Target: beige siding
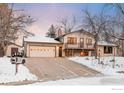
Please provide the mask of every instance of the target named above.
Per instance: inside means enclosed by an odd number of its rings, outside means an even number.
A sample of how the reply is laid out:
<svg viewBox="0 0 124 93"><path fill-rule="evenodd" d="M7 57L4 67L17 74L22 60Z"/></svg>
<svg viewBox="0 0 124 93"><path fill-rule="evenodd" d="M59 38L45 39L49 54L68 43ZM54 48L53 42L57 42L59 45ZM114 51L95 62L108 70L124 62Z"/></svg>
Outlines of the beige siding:
<svg viewBox="0 0 124 93"><path fill-rule="evenodd" d="M104 46L98 46L97 49L98 56L100 53L100 56L115 56L113 55L117 56L118 55L117 52L117 47L115 46L113 46L113 52L110 54L108 54L104 53ZM100 51L99 52L99 50L100 50Z"/></svg>
<svg viewBox="0 0 124 93"><path fill-rule="evenodd" d="M84 40L84 47L81 49L85 49L83 50L88 49L89 49L88 54L90 57L92 53L91 53L90 49L94 49L94 46L95 40L92 35L88 35L87 33L79 32L76 32L68 34L63 37L63 44L64 42L63 46L63 50L66 49L66 43L67 45L67 49L71 48L69 49L73 48L71 49L78 49L79 44L78 46L79 43L80 45L80 38L83 38ZM113 46L113 53L109 54L105 54L104 51L104 46L98 46L97 51L98 55L100 53L101 56L113 56L113 55L117 56L118 55L117 52L117 47L115 46ZM69 37L76 37L77 39L77 44L67 44L67 38ZM87 45L87 39L92 39L92 46L91 44L88 48ZM80 56L79 51L77 54L75 51L75 55ZM63 54L65 54L65 51L63 51ZM99 49L100 51L101 52L98 51Z"/></svg>
<svg viewBox="0 0 124 93"><path fill-rule="evenodd" d="M92 43L91 47L89 45L89 49L90 48L92 48L94 43L95 43L95 42L94 38L89 36L89 35L78 32L76 33L72 33L65 36L64 37L64 44L68 43L67 42L67 38L70 37L76 37L77 39L77 43L80 43L80 38L84 38L84 47L87 48L87 38L88 38L92 39ZM69 45L69 46L74 48L75 46L75 48L79 46L76 44L74 45ZM65 48L65 45L62 46Z"/></svg>
<svg viewBox="0 0 124 93"><path fill-rule="evenodd" d="M88 56L91 56L91 52L90 50Z"/></svg>
<svg viewBox="0 0 124 93"><path fill-rule="evenodd" d="M23 36L21 35L17 38L19 39L16 39L14 43L21 46L23 45Z"/></svg>
<svg viewBox="0 0 124 93"><path fill-rule="evenodd" d="M43 43L27 43L26 48L27 51L26 52L27 57L30 57L30 46L32 46L39 47L37 46L44 47L54 47L55 49L55 56L58 57L59 55L59 46L63 46L61 45L55 44L51 44L45 43L47 44ZM46 57L47 57L47 56L46 55Z"/></svg>
<svg viewBox="0 0 124 93"><path fill-rule="evenodd" d="M10 45L7 47L6 56L11 56L11 48L17 48L19 49L22 48L13 44L11 45Z"/></svg>
<svg viewBox="0 0 124 93"><path fill-rule="evenodd" d="M86 32L82 32L78 31L73 33L68 34L63 37L63 56L65 56L65 53L64 49L80 49L80 51L74 51L73 53L74 55L72 56L80 56L81 50L82 49L86 50L87 52L88 50L88 55L91 56L91 50L94 50L94 45L95 41L92 35ZM68 42L68 37L75 37L77 41L77 43L75 44L68 44L67 40ZM87 45L87 39L91 39L92 40L92 44L91 45ZM84 43L83 47L80 47L80 39L83 38L83 41Z"/></svg>

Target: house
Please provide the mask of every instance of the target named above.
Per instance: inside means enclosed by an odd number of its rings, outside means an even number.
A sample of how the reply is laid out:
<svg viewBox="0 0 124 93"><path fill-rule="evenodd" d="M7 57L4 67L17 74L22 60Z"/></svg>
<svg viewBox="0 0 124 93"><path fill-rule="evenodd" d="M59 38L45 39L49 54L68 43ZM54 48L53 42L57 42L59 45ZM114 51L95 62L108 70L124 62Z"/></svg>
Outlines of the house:
<svg viewBox="0 0 124 93"><path fill-rule="evenodd" d="M61 36L56 39L60 41L63 43L62 51L63 49L63 54L61 55L66 56L94 56L95 54L95 46L94 48L95 40L93 34L82 29L80 30L71 32L67 34ZM117 50L117 45L113 44L114 43L110 43L103 41L99 41L97 45L97 52L98 56L111 56L115 55L116 56L118 55Z"/></svg>
<svg viewBox="0 0 124 93"><path fill-rule="evenodd" d="M7 56L11 56L19 51L23 49L23 47L24 37L29 36L33 36L33 34L29 32L18 31L17 34L18 38L14 41L11 41L8 46L7 49L5 56L6 55ZM1 56L3 56L2 54Z"/></svg>
<svg viewBox="0 0 124 93"><path fill-rule="evenodd" d="M103 41L99 41L97 45L97 52L98 56L117 56L118 55L117 50L118 50L117 45L109 42Z"/></svg>
<svg viewBox="0 0 124 93"><path fill-rule="evenodd" d="M94 42L95 44L94 36L90 33L85 31L85 30L82 29L77 31L71 32L60 37L62 38L58 39L62 42L63 42L63 48L62 46L63 50L62 48L63 52L63 56L91 56L94 52L95 48L94 50Z"/></svg>
<svg viewBox="0 0 124 93"><path fill-rule="evenodd" d="M95 40L93 34L82 29L80 30L71 32L67 34L63 35L60 36L55 39L47 37L41 36L33 36L25 38L24 39L24 47L25 53L27 57L60 57L77 56L94 56L95 50L94 46L95 42ZM99 41L97 45L97 54L100 56L108 56L117 55L117 46L114 44L103 41Z"/></svg>
<svg viewBox="0 0 124 93"><path fill-rule="evenodd" d="M95 40L93 34L82 29L80 30L71 32L60 36L55 39L47 37L41 36L36 36L30 33L25 33L27 34L20 32L18 34L18 39L16 41L10 42L10 43L7 49L6 56L11 56L16 53L20 50L23 49L27 57L60 57L77 56L94 56L95 49L94 46ZM117 52L117 46L114 44L103 41L99 41L97 45L97 52L98 56L111 56L115 55L115 57L118 53ZM26 35L29 34L28 36Z"/></svg>
<svg viewBox="0 0 124 93"><path fill-rule="evenodd" d="M20 45L15 43L10 42L7 48L6 54L5 55L9 57L13 55L19 51L19 50L23 48L24 47Z"/></svg>
<svg viewBox="0 0 124 93"><path fill-rule="evenodd" d="M27 57L62 57L62 43L58 41L54 40L54 38L52 38L41 36L31 36L33 37L28 37L24 39L25 43L24 46L25 44L25 52Z"/></svg>

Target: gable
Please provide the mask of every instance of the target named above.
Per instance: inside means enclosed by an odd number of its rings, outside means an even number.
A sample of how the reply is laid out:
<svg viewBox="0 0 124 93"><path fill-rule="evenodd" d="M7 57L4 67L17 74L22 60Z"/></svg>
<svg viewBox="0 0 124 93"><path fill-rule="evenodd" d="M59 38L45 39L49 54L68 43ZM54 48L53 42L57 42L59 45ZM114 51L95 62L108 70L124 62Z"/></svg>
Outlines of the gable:
<svg viewBox="0 0 124 93"><path fill-rule="evenodd" d="M94 37L92 33L89 32L82 29L80 30L74 31L66 34L64 35L63 36L63 37L68 35L72 35L74 34L77 35L75 34L82 35L80 34L85 35L86 35L90 37Z"/></svg>

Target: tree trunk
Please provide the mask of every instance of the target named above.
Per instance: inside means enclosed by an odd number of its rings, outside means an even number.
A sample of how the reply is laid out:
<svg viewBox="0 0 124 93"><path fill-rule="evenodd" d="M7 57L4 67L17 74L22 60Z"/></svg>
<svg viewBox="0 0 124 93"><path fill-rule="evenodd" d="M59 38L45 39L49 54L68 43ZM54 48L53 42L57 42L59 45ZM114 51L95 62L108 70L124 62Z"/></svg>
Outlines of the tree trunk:
<svg viewBox="0 0 124 93"><path fill-rule="evenodd" d="M6 44L4 43L6 42L2 42L2 45L3 53L4 57L6 54L8 45Z"/></svg>
<svg viewBox="0 0 124 93"><path fill-rule="evenodd" d="M95 59L97 59L97 55L98 57L97 52L97 44L98 40L96 35L95 40L95 45L94 43L95 52Z"/></svg>
<svg viewBox="0 0 124 93"><path fill-rule="evenodd" d="M7 46L5 46L4 49L4 57L6 54L7 50Z"/></svg>
<svg viewBox="0 0 124 93"><path fill-rule="evenodd" d="M97 45L95 45L95 59L97 59Z"/></svg>
<svg viewBox="0 0 124 93"><path fill-rule="evenodd" d="M122 50L122 55L124 58L124 40L122 40L122 48L121 46Z"/></svg>

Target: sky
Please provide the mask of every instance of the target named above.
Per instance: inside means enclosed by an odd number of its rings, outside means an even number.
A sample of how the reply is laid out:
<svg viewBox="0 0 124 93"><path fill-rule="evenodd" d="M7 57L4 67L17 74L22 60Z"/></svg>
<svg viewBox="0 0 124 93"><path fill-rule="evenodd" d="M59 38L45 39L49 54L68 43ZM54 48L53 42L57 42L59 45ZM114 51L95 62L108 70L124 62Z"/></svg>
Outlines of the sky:
<svg viewBox="0 0 124 93"><path fill-rule="evenodd" d="M87 8L87 9L91 11L89 12L96 13L102 9L104 5L105 4L93 4L77 3L15 3L14 6L15 9L24 9L24 10L26 14L31 16L32 17L37 21L35 22L31 25L27 27L27 29L28 31L38 35L45 35L49 28L50 28L51 24L55 25L59 24L59 21L63 18L70 18L70 19L74 16L76 17L80 24L82 16L82 10Z"/></svg>

